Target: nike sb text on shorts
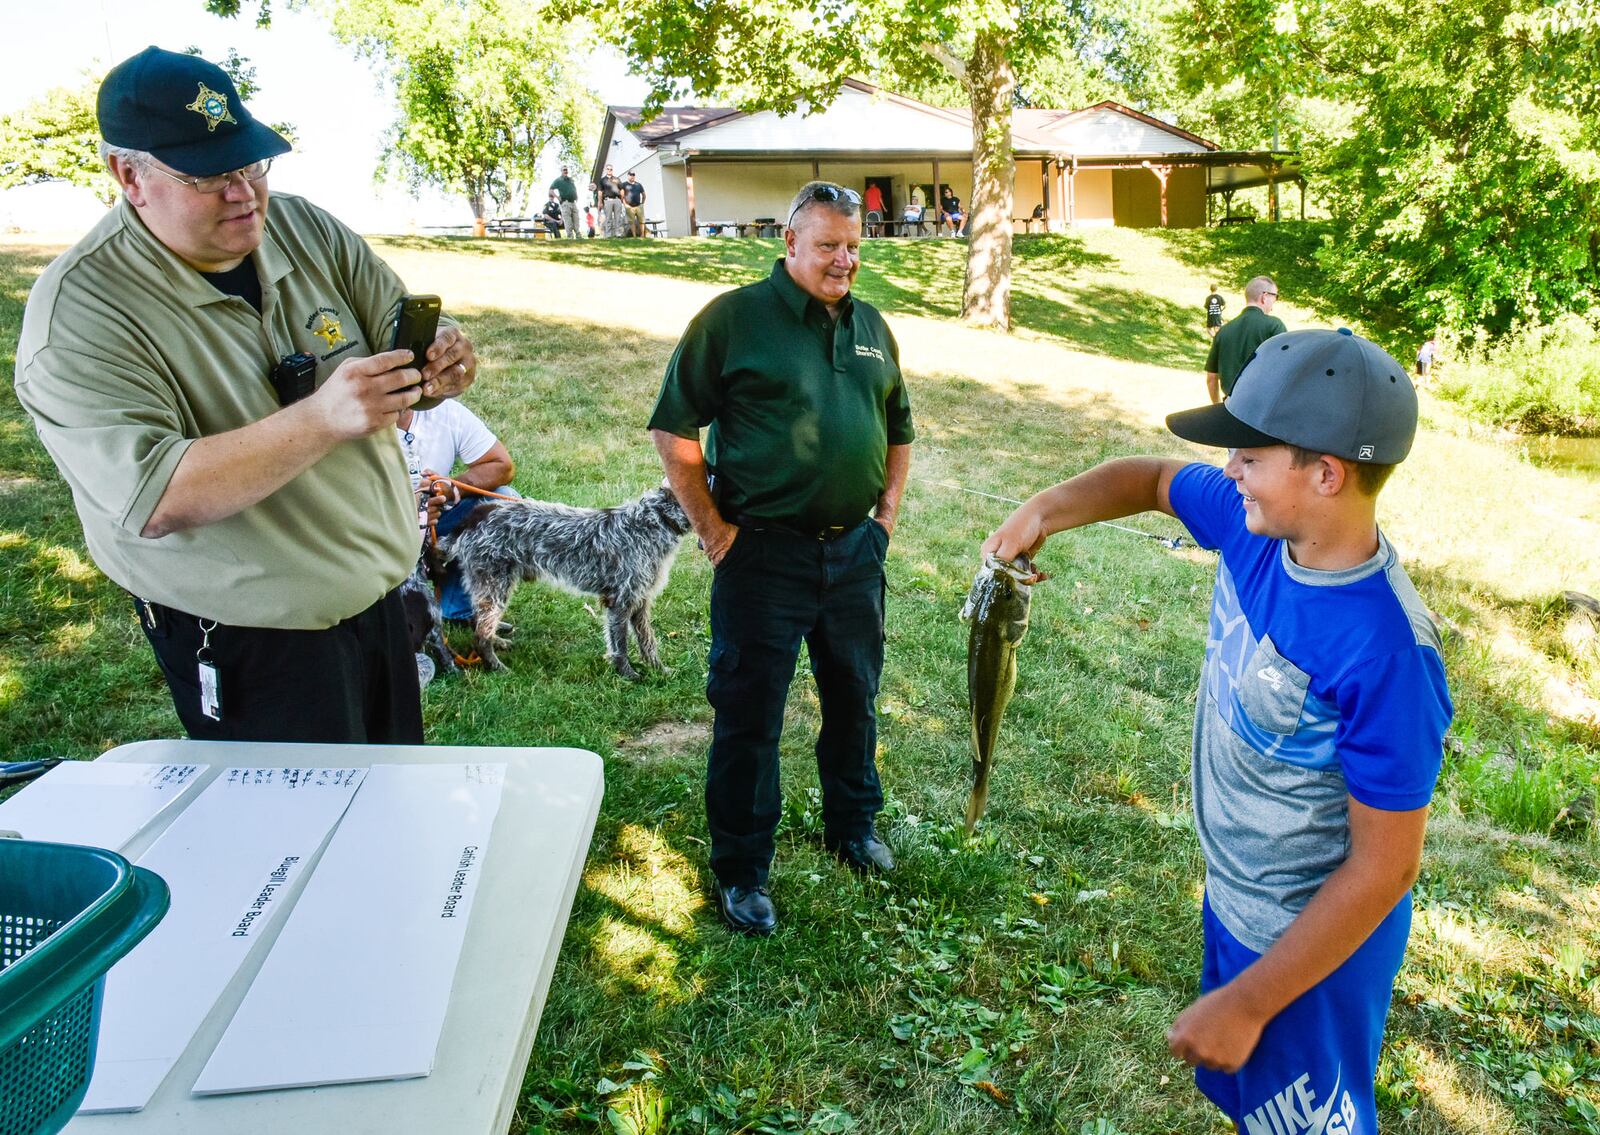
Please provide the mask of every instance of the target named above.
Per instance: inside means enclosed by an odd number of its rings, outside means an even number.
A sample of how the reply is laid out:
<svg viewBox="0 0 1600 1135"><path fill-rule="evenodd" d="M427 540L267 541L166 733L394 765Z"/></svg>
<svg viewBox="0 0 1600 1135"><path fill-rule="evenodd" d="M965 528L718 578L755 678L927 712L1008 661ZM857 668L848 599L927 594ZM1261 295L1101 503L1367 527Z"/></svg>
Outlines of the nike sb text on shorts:
<svg viewBox="0 0 1600 1135"><path fill-rule="evenodd" d="M1374 1082L1388 1007L1410 929L1411 903L1407 895L1350 958L1324 980L1299 997L1268 1023L1252 1056L1237 1073L1228 1074L1197 1068L1196 1087L1237 1124L1240 1135L1377 1135ZM1203 993L1222 986L1261 956L1240 943L1216 917L1207 901L1204 906Z"/></svg>

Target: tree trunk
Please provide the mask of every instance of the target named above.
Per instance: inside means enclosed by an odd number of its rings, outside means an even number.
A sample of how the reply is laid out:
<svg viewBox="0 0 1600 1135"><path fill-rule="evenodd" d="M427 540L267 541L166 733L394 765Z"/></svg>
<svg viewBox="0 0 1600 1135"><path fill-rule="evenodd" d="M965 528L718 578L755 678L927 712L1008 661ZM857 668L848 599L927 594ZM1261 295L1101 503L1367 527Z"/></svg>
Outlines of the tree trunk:
<svg viewBox="0 0 1600 1135"><path fill-rule="evenodd" d="M978 35L967 74L973 122L973 189L970 203L969 242L961 317L969 324L1009 329L1012 254L1013 166L1011 138L1012 105L1015 82L1010 58L1011 34L1002 30L991 30Z"/></svg>

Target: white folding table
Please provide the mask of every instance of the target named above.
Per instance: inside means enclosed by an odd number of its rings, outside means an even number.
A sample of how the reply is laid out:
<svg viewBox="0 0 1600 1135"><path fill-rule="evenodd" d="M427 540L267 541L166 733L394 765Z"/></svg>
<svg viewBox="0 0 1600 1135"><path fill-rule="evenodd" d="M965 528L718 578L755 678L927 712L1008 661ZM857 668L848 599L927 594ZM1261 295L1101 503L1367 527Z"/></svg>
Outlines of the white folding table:
<svg viewBox="0 0 1600 1135"><path fill-rule="evenodd" d="M604 790L602 761L589 751L557 748L295 745L160 740L125 745L104 754L100 761L209 764L208 779L231 767L364 767L376 764L435 763L497 763L506 765L506 779L455 980L432 1075L417 1079L201 1097L190 1091L286 920L280 917L231 982L154 1098L142 1112L78 1116L64 1130L71 1135L131 1135L135 1133L259 1135L441 1135L499 1135L509 1129ZM123 853L136 860L173 819L165 814ZM289 899L294 901L314 869L302 875Z"/></svg>

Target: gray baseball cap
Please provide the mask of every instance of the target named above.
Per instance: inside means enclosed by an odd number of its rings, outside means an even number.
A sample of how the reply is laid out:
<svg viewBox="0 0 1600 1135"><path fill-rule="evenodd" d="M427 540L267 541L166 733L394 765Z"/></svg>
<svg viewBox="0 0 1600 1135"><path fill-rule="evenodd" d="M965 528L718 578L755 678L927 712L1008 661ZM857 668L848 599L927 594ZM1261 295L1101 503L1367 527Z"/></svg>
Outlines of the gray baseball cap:
<svg viewBox="0 0 1600 1135"><path fill-rule="evenodd" d="M1411 450L1418 418L1417 396L1405 369L1377 345L1343 329L1290 331L1263 341L1245 365L1227 401L1173 414L1166 419L1169 430L1181 438L1207 445L1241 448L1288 444L1358 462L1389 465L1401 462Z"/></svg>

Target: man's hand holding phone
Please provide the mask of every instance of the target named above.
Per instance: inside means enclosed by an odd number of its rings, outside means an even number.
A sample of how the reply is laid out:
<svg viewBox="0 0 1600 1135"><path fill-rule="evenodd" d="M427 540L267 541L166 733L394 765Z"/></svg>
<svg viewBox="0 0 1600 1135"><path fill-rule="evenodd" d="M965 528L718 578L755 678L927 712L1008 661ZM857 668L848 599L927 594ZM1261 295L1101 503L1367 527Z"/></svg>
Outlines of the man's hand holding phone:
<svg viewBox="0 0 1600 1135"><path fill-rule="evenodd" d="M407 365L414 355L408 348L344 361L311 396L296 403L286 413L305 406L303 412L314 413L328 434L340 441L364 437L386 428L393 428L399 412L416 403L421 396L421 372Z"/></svg>
<svg viewBox="0 0 1600 1135"><path fill-rule="evenodd" d="M445 398L457 396L475 380L476 360L470 341L457 328L447 327L441 331L438 326L441 310L440 298L432 295L406 295L398 301L391 347L398 349L409 347L415 354L414 366L421 372L422 396L417 409L430 409Z"/></svg>
<svg viewBox="0 0 1600 1135"><path fill-rule="evenodd" d="M426 364L421 368L422 392L425 397L435 401L461 394L475 381L477 364L474 350L470 341L457 327L446 327L440 331L426 353Z"/></svg>

